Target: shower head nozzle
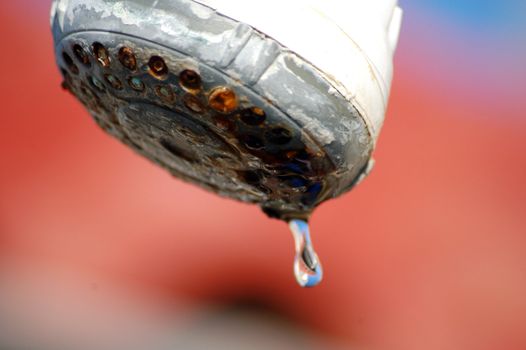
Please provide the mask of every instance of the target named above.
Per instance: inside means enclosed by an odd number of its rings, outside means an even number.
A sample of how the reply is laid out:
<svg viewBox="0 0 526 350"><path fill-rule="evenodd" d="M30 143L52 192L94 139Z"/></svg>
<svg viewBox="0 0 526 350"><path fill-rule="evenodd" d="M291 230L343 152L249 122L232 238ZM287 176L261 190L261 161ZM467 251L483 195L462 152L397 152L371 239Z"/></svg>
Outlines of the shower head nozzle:
<svg viewBox="0 0 526 350"><path fill-rule="evenodd" d="M64 78L64 86L84 104L100 127L139 153L165 168L174 175L225 196L259 204L268 215L282 219L307 218L316 206L349 190L370 170L372 153L384 116L391 78L393 52L396 45L401 14L394 0L375 0L371 6L355 0L299 1L256 1L172 0L168 1L56 0L53 5L52 23L57 61Z"/></svg>

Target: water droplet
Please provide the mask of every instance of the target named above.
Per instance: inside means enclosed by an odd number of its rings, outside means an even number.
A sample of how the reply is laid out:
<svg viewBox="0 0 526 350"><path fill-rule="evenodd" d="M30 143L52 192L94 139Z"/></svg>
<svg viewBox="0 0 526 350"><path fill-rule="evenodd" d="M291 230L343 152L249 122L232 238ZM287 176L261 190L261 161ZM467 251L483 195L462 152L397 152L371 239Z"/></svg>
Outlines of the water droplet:
<svg viewBox="0 0 526 350"><path fill-rule="evenodd" d="M295 241L295 247L296 253L294 263L294 271L297 282L303 287L313 287L319 284L323 277L323 270L320 262L311 242L309 226L307 222L302 220L290 220L289 225Z"/></svg>

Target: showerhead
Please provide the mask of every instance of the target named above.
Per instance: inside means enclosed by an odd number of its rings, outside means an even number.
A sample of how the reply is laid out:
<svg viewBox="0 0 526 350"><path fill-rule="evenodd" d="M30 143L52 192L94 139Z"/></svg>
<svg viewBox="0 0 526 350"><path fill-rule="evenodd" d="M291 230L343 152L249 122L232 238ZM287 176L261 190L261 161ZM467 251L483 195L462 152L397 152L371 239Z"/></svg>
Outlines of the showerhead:
<svg viewBox="0 0 526 350"><path fill-rule="evenodd" d="M64 78L64 86L84 104L100 127L139 153L163 167L175 176L227 197L259 204L269 216L282 219L307 218L316 206L349 190L371 170L371 156L384 116L392 73L392 57L397 40L401 14L394 0L359 1L355 0L299 1L213 1L170 0L162 1L130 0L56 0L53 5L52 23L57 61Z"/></svg>

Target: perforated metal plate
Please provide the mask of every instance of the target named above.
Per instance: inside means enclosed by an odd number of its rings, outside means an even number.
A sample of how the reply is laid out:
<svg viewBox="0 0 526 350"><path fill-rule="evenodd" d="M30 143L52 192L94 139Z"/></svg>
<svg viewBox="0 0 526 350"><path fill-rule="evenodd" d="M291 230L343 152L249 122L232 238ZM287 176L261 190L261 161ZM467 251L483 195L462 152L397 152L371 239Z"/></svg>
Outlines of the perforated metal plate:
<svg viewBox="0 0 526 350"><path fill-rule="evenodd" d="M224 195L241 200L260 203L270 215L280 216L284 213L308 213L323 197L327 175L335 170L335 166L323 150L287 115L242 83L207 65L178 52L147 41L122 35L99 32L83 32L66 36L57 47L57 54L66 87L84 104L101 127L143 155L169 170L172 174Z"/></svg>

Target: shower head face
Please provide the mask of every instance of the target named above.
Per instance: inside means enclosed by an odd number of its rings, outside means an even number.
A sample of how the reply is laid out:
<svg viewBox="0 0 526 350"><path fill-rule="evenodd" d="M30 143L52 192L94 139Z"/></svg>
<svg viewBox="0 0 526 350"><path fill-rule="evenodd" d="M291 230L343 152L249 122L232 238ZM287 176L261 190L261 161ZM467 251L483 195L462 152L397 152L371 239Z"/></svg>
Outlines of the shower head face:
<svg viewBox="0 0 526 350"><path fill-rule="evenodd" d="M259 204L268 215L281 219L306 218L317 205L350 189L365 172L372 150L373 140L363 119L353 106L337 93L317 69L283 46L247 25L224 16L203 5L189 1L173 1L161 8L146 7L142 1L129 1L127 11L117 11L114 1L77 1L64 6L57 2L53 23L57 61L64 78L64 87L83 103L100 127L142 155L166 169L175 176L227 197Z"/></svg>

